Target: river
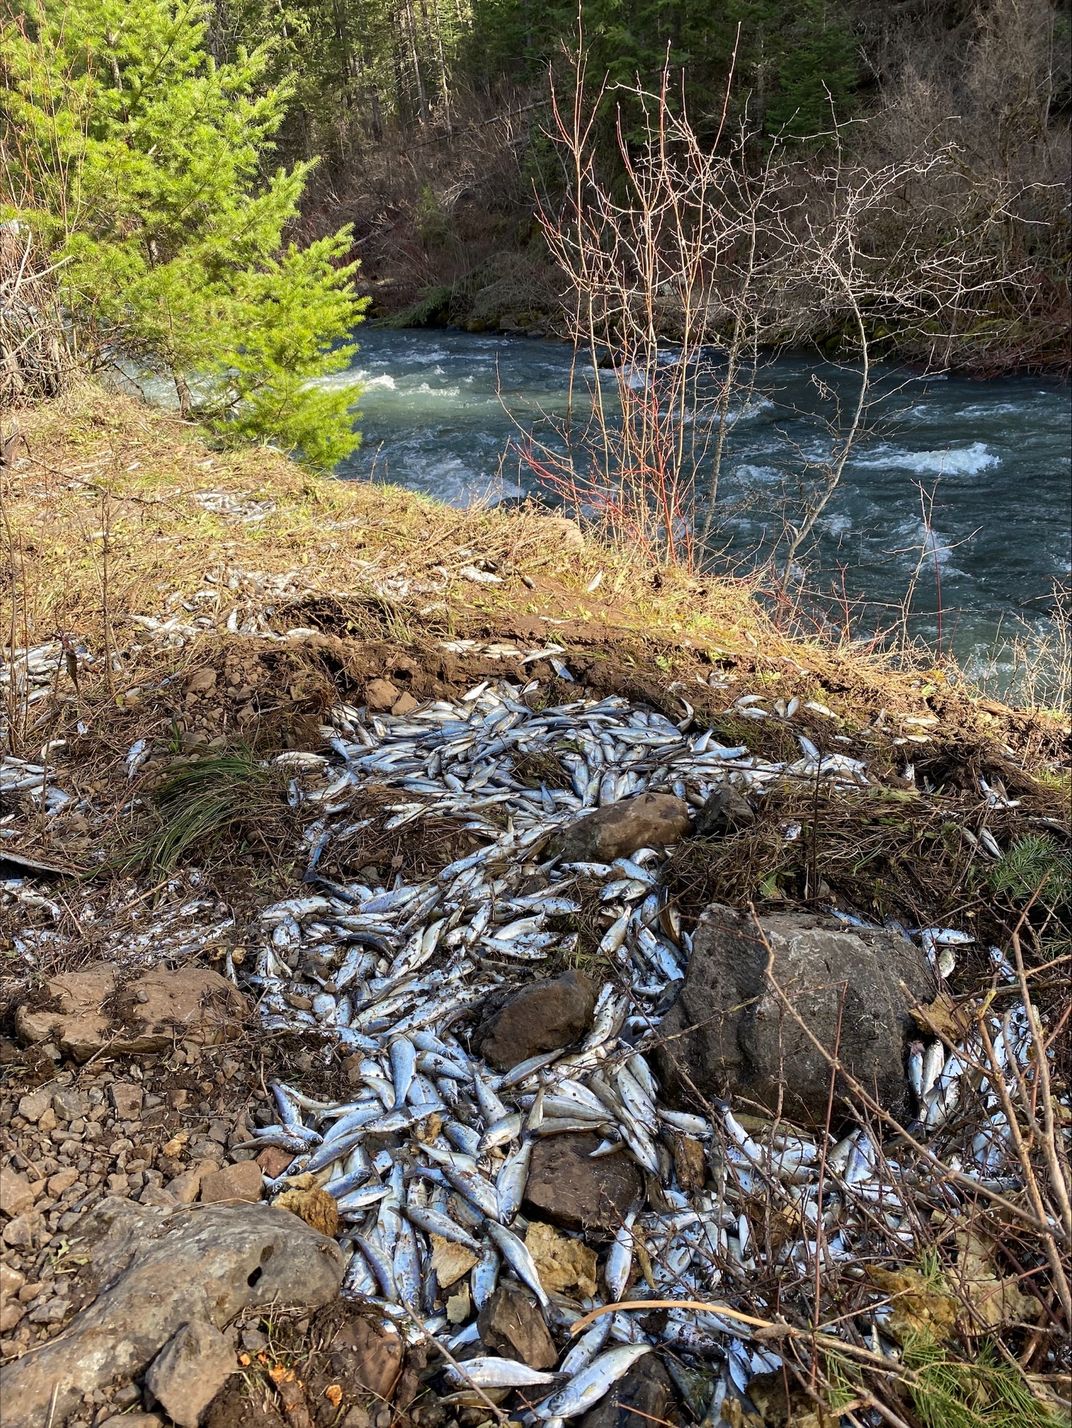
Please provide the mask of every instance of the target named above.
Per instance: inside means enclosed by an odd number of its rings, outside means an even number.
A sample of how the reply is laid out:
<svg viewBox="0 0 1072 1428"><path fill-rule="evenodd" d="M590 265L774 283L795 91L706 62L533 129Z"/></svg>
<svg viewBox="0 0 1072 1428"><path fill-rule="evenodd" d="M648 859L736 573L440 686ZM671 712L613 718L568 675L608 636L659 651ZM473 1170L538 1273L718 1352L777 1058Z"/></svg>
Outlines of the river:
<svg viewBox="0 0 1072 1428"><path fill-rule="evenodd" d="M1052 609L1054 582L1067 584L1072 566L1072 461L1069 387L1062 381L1025 377L979 382L878 368L878 424L856 448L837 492L821 519L819 543L809 580L843 584L856 601L861 632L889 622L918 568L910 626L917 637L952 652L977 676L995 687L1008 687L1013 675L1006 639L1024 623L1041 628ZM456 505L531 494L538 484L519 461L515 444L519 432L565 413L571 351L559 343L450 331L402 331L362 328L354 367L365 383L360 408L364 445L340 469L341 476L394 482ZM727 506L721 529L728 562L740 564L760 560L781 527L781 490L803 459L822 459L831 448L815 377L838 381L838 373L801 358L780 358L762 368L753 396L739 407L727 436L722 487ZM922 493L931 501L929 522L924 519Z"/></svg>

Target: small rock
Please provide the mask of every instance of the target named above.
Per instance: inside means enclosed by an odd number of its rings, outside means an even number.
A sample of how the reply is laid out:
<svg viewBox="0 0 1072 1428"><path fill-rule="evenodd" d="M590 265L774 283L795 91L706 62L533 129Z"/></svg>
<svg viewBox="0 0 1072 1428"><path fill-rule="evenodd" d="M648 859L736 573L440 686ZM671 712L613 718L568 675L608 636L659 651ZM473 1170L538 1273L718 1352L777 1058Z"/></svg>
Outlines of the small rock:
<svg viewBox="0 0 1072 1428"><path fill-rule="evenodd" d="M260 1167L262 1174L269 1179L276 1179L285 1172L295 1158L292 1153L275 1146L267 1146L256 1157L256 1162Z"/></svg>
<svg viewBox="0 0 1072 1428"><path fill-rule="evenodd" d="M412 712L419 707L419 701L407 691L403 691L393 705L390 712L396 716L403 716Z"/></svg>
<svg viewBox="0 0 1072 1428"><path fill-rule="evenodd" d="M25 1276L11 1265L0 1263L0 1302L18 1294L25 1284Z"/></svg>
<svg viewBox="0 0 1072 1428"><path fill-rule="evenodd" d="M644 847L664 847L677 842L688 832L690 825L687 803L671 794L644 793L600 808L576 821L553 839L548 847L548 856L565 861L588 861L611 862L616 858L629 856Z"/></svg>
<svg viewBox="0 0 1072 1428"><path fill-rule="evenodd" d="M34 1246L35 1238L39 1238L41 1233L41 1217L24 1214L11 1219L4 1227L2 1238L5 1244L13 1248L30 1248Z"/></svg>
<svg viewBox="0 0 1072 1428"><path fill-rule="evenodd" d="M447 1289L471 1270L478 1261L478 1256L469 1249L452 1240L448 1240L433 1233L430 1237L432 1249L431 1264L441 1291Z"/></svg>
<svg viewBox="0 0 1072 1428"><path fill-rule="evenodd" d="M255 1161L241 1161L203 1175L200 1186L200 1201L205 1204L232 1201L255 1202L261 1199L263 1194L263 1182L261 1169Z"/></svg>
<svg viewBox="0 0 1072 1428"><path fill-rule="evenodd" d="M754 823L756 816L751 804L740 792L728 785L722 785L711 793L698 814L694 832L697 837L710 838L728 836Z"/></svg>
<svg viewBox="0 0 1072 1428"><path fill-rule="evenodd" d="M16 1328L27 1312L26 1305L15 1298L0 1301L0 1334L9 1334Z"/></svg>
<svg viewBox="0 0 1072 1428"><path fill-rule="evenodd" d="M154 1359L145 1376L146 1387L180 1428L196 1428L204 1411L237 1366L234 1352L229 1340L212 1325L201 1320L184 1325Z"/></svg>
<svg viewBox="0 0 1072 1428"><path fill-rule="evenodd" d="M117 1115L123 1120L134 1120L140 1116L144 1099L144 1091L142 1087L131 1083L115 1082L109 1088L109 1097Z"/></svg>
<svg viewBox="0 0 1072 1428"><path fill-rule="evenodd" d="M477 1036L482 1054L494 1067L505 1070L536 1054L566 1046L582 1037L590 1026L596 998L596 988L585 975L569 969L556 978L535 982L513 993L486 1021Z"/></svg>
<svg viewBox="0 0 1072 1428"><path fill-rule="evenodd" d="M158 1414L146 1412L116 1414L106 1419L100 1428L164 1428L164 1421Z"/></svg>
<svg viewBox="0 0 1072 1428"><path fill-rule="evenodd" d="M215 686L217 679L217 673L215 669L208 667L204 667L193 672L186 681L186 690L191 693L202 694L211 691Z"/></svg>
<svg viewBox="0 0 1072 1428"><path fill-rule="evenodd" d="M47 1182L48 1194L54 1199L58 1199L79 1180L79 1171L74 1168L67 1168L57 1172L50 1177Z"/></svg>
<svg viewBox="0 0 1072 1428"><path fill-rule="evenodd" d="M55 1113L50 1104L38 1121L38 1129L44 1133L48 1133L55 1129L58 1124L58 1121Z"/></svg>
<svg viewBox="0 0 1072 1428"><path fill-rule="evenodd" d="M51 1091L45 1087L40 1087L22 1096L18 1102L17 1113L29 1122L36 1124L51 1104Z"/></svg>
<svg viewBox="0 0 1072 1428"><path fill-rule="evenodd" d="M631 1206L641 1197L642 1175L630 1155L619 1154L591 1159L591 1152L600 1144L600 1137L591 1133L558 1135L537 1141L533 1150L524 1201L542 1218L568 1229L601 1231L609 1236L617 1231Z"/></svg>
<svg viewBox="0 0 1072 1428"><path fill-rule="evenodd" d="M256 1354L266 1349L269 1343L268 1337L258 1329L248 1328L242 1331L240 1338L242 1348L251 1354Z"/></svg>
<svg viewBox="0 0 1072 1428"><path fill-rule="evenodd" d="M400 697L400 692L394 684L384 679L374 679L367 684L365 691L365 704L370 712L389 712Z"/></svg>
<svg viewBox="0 0 1072 1428"><path fill-rule="evenodd" d="M346 1350L348 1372L364 1390L382 1400L389 1400L402 1368L404 1350L401 1338L392 1325L362 1316L354 1316L340 1326L331 1342L332 1351Z"/></svg>
<svg viewBox="0 0 1072 1428"><path fill-rule="evenodd" d="M13 1218L22 1215L33 1206L35 1198L35 1191L26 1177L7 1167L0 1168L0 1214Z"/></svg>
<svg viewBox="0 0 1072 1428"><path fill-rule="evenodd" d="M558 1352L549 1333L542 1313L534 1296L514 1280L502 1279L477 1316L480 1339L488 1353L514 1359L537 1369L549 1368L557 1362Z"/></svg>
<svg viewBox="0 0 1072 1428"><path fill-rule="evenodd" d="M199 1161L170 1180L167 1185L167 1191L181 1204L192 1204L197 1199L204 1176L219 1169L216 1161Z"/></svg>
<svg viewBox="0 0 1072 1428"><path fill-rule="evenodd" d="M457 1326L465 1322L470 1316L472 1309L471 1295L468 1283L463 1281L455 1292L447 1297L445 1309L448 1325Z"/></svg>
<svg viewBox="0 0 1072 1428"><path fill-rule="evenodd" d="M29 1322L46 1325L57 1324L65 1318L69 1307L60 1299L54 1298L37 1305L28 1314Z"/></svg>
<svg viewBox="0 0 1072 1428"><path fill-rule="evenodd" d="M60 1122L73 1122L83 1117L86 1107L84 1099L78 1091L69 1087L64 1087L53 1092L51 1099L52 1108Z"/></svg>

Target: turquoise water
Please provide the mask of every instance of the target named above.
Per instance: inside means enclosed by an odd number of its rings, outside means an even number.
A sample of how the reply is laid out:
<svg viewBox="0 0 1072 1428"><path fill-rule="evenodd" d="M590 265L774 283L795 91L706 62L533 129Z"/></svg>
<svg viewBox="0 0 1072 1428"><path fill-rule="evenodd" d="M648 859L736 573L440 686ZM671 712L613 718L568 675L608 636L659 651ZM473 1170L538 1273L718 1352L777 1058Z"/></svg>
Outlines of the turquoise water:
<svg viewBox="0 0 1072 1428"><path fill-rule="evenodd" d="M940 603L942 644L984 671L992 652L1019 621L1041 625L1052 606L1054 583L1069 580L1072 465L1069 387L1061 381L1026 377L979 382L939 376L919 377L889 368L878 370L878 428L860 443L821 522L808 582L841 586L864 606L859 613L861 630L884 624L918 572L912 607L913 632L934 643ZM539 486L517 453L518 434L534 427L545 432L567 412L570 350L558 343L447 331L365 330L354 366L366 384L360 408L364 445L339 471L347 477L395 482L457 505L533 494ZM783 491L806 460L822 460L832 446L815 377L851 389L851 375L786 357L762 368L753 392L737 406L726 440L718 537L723 561L738 568L764 559L782 528ZM923 501L930 500L930 521L923 520Z"/></svg>

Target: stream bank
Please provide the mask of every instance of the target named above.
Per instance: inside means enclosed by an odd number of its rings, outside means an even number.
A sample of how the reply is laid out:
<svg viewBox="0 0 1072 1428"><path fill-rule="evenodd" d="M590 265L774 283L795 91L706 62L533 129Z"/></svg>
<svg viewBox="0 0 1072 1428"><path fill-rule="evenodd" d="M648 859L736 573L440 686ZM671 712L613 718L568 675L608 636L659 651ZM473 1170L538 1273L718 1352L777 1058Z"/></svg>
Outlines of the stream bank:
<svg viewBox="0 0 1072 1428"><path fill-rule="evenodd" d="M1007 949L1031 893L994 883L983 832L1004 852L1028 837L1067 840L1067 727L1048 717L974 699L937 670L906 671L780 637L740 587L652 576L587 541L576 527L525 512L451 512L401 491L316 483L270 453L211 454L167 415L88 392L30 415L27 451L5 475L10 558L24 653L10 652L5 704L16 745L4 773L15 805L2 826L8 863L3 919L11 950L4 1062L14 1144L5 1147L5 1349L15 1375L95 1297L101 1256L77 1245L86 1217L110 1195L167 1216L183 1205L277 1196L298 1152L266 1143L281 1112L266 1086L280 1080L321 1108L298 1108L299 1142L324 1143L323 1107L343 1107L394 1076L388 1044L410 1006L354 1026L377 1050L335 1035L313 1000L342 975L320 922L354 916L306 876L326 821L332 831L311 871L360 897L394 955L410 945L392 913L367 904L400 888L448 889L464 931L495 899L455 886L475 850L497 848L510 897L577 897L576 888L530 888L526 837L652 790L684 802L684 820L658 836L633 889L596 870L568 922L514 932L531 959L491 948L501 992L574 969L603 989L634 913L653 892L691 940L711 902L754 905L762 918L830 911L915 928L914 955L945 967L944 946L918 931L951 928L967 936L917 1032L929 1047L962 1036L998 976L987 948ZM340 1320L323 1318L315 1291L291 1319L245 1301L226 1345L234 1366L206 1423L344 1422L475 1422L488 1408L459 1401L425 1338L404 1357L368 1286ZM733 1168L738 1255L796 1232L776 1194L766 1198L739 1172L784 1160L784 1120L743 1096L744 1165L709 1109L706 1131L662 1123L655 1154L676 1149L670 1189L702 1198L714 1163ZM201 1034L212 998L171 1017L165 1044L125 1045L146 1002L95 994L98 1042L72 1040L54 981L104 964L133 986L143 971L211 973L246 1000L233 1032ZM66 1412L70 1424L97 1423L140 1402L159 1417L163 1367L148 1380L139 1368ZM1045 1017L1062 1015L1047 940L1067 915L1060 902L1021 928ZM426 778L438 717L459 746L446 766L466 773L452 793L403 786ZM419 1164L439 1108L385 1133L388 1164ZM578 1271L607 1275L607 1241L559 1225ZM175 818L207 776L226 816L192 829ZM682 1382L647 1380L642 1392L673 1421L692 1421ZM992 1280L1008 1282L982 1202L968 1216ZM720 1298L763 1294L759 1279L739 1278L726 1243ZM876 1298L834 1275L827 1286L864 1322ZM305 1214L334 1239L339 1230L298 1170ZM886 1244L879 1271L906 1274L920 1246ZM963 1304L945 1291L926 1305L950 1316L950 1343L961 1343ZM566 847L566 862L637 853L642 845ZM648 970L650 1020L676 976ZM1044 1334L1034 1346L1031 1373L1060 1372ZM740 1354L700 1353L716 1386ZM581 788L577 760L593 764L591 720L609 742ZM567 1219L563 1206L530 1207L529 1227ZM706 814L710 782L741 800ZM565 1278L554 1292L579 1304L585 1283ZM881 1125L868 1126L884 1166L891 1157ZM649 1293L637 1261L621 1286ZM1029 1283L1052 1302L1033 1258ZM493 748L513 728L530 743ZM1065 1096L1064 1065L1054 1062L1055 1095ZM592 1008L570 1037L593 1035ZM510 815L495 816L487 779Z"/></svg>

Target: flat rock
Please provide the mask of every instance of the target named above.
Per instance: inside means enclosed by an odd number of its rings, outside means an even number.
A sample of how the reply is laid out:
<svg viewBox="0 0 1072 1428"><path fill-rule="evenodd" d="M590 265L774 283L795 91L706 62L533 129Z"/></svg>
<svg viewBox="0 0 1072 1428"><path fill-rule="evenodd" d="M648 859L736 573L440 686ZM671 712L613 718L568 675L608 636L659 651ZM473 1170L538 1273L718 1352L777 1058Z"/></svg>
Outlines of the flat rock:
<svg viewBox="0 0 1072 1428"><path fill-rule="evenodd" d="M199 1045L213 1045L235 1038L249 1009L246 1000L228 980L214 971L193 967L153 968L129 977L109 964L96 964L78 971L62 974L47 980L44 991L49 1003L43 1008L19 1007L15 1017L16 1031L28 1043L55 1041L64 1053L82 1062L105 1048L111 1055L161 1051L180 1040Z"/></svg>
<svg viewBox="0 0 1072 1428"><path fill-rule="evenodd" d="M662 1023L658 1065L665 1093L678 1104L708 1100L734 1094L795 1119L817 1124L825 1121L830 1085L830 1064L823 1050L836 1051L844 1068L892 1113L900 1110L905 1097L904 1053L912 1005L931 1002L938 989L924 954L896 933L847 928L832 918L787 912L759 919L762 935L748 916L714 903L701 916L682 993ZM840 1078L834 1092L842 1102L849 1089Z"/></svg>
<svg viewBox="0 0 1072 1428"><path fill-rule="evenodd" d="M486 1353L517 1360L537 1369L548 1369L557 1362L558 1352L549 1333L542 1313L534 1295L515 1281L503 1278L481 1309L478 1318L480 1339Z"/></svg>
<svg viewBox="0 0 1072 1428"><path fill-rule="evenodd" d="M591 1153L601 1142L595 1133L560 1134L535 1142L525 1194L525 1201L538 1217L568 1229L598 1231L610 1236L617 1231L629 1209L640 1197L643 1188L641 1174L632 1158L625 1153L591 1159Z"/></svg>
<svg viewBox="0 0 1072 1428"><path fill-rule="evenodd" d="M477 1036L482 1055L495 1067L505 1070L536 1054L565 1047L582 1037L590 1027L596 999L596 988L586 976L572 969L555 978L534 982L511 994L483 1023Z"/></svg>
<svg viewBox="0 0 1072 1428"><path fill-rule="evenodd" d="M0 1370L0 1399L5 1405L4 1428L40 1428L52 1411L53 1428L60 1428L82 1402L83 1396L117 1381L128 1382L142 1373L184 1325L199 1322L220 1328L242 1313L283 1306L319 1307L336 1297L345 1262L338 1246L293 1215L261 1205L216 1205L165 1209L108 1197L81 1221L80 1235L72 1238L72 1250L87 1259L101 1291L66 1327L62 1336Z"/></svg>
<svg viewBox="0 0 1072 1428"><path fill-rule="evenodd" d="M673 795L648 792L602 807L577 820L551 841L548 852L550 856L563 861L587 861L610 862L619 857L626 857L644 847L664 847L677 842L690 830L688 804Z"/></svg>
<svg viewBox="0 0 1072 1428"><path fill-rule="evenodd" d="M256 1161L249 1160L238 1162L204 1174L200 1182L200 1199L203 1204L233 1201L256 1202L263 1197L263 1181L261 1168Z"/></svg>
<svg viewBox="0 0 1072 1428"><path fill-rule="evenodd" d="M196 1428L204 1411L237 1366L234 1350L228 1339L211 1324L204 1321L195 1321L183 1325L154 1359L145 1376L146 1386L171 1419L182 1428Z"/></svg>
<svg viewBox="0 0 1072 1428"><path fill-rule="evenodd" d="M580 1428L640 1428L644 1425L680 1423L684 1421L672 1380L667 1370L655 1354L647 1354L636 1362L614 1386L604 1399L580 1419Z"/></svg>

